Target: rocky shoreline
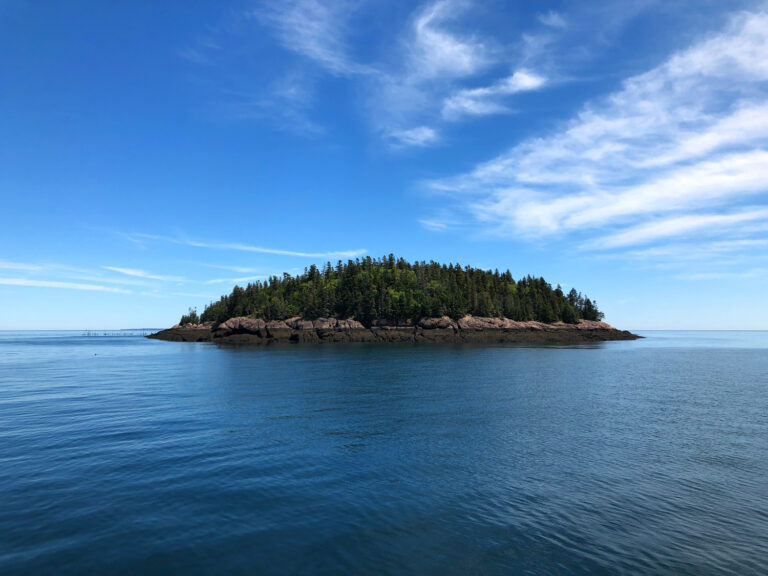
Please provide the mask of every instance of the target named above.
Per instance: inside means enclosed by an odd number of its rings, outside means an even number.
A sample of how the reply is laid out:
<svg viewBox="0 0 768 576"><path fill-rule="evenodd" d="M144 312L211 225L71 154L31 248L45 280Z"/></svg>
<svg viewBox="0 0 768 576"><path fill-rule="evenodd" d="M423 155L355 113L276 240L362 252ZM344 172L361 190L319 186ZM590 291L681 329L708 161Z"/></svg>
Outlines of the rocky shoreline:
<svg viewBox="0 0 768 576"><path fill-rule="evenodd" d="M380 342L515 343L572 344L619 340L633 340L641 337L626 331L617 329L607 323L581 320L578 324L527 322L517 322L508 319L466 316L456 321L444 315L440 318L428 318L395 326L376 322L369 328L353 319L320 318L313 320L298 317L279 321L269 321L248 317L233 318L221 323L212 323L177 325L147 336L153 339L181 342L207 342L260 345L307 343Z"/></svg>

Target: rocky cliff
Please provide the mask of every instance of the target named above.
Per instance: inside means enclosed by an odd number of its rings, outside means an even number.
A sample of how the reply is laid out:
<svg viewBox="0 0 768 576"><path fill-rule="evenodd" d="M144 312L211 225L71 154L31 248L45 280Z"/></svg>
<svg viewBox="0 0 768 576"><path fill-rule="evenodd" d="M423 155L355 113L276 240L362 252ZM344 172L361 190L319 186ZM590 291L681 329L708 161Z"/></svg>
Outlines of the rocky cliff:
<svg viewBox="0 0 768 576"><path fill-rule="evenodd" d="M415 323L411 322L394 326L375 322L370 328L353 319L320 318L313 320L297 317L279 321L265 321L261 319L246 317L233 318L221 323L212 323L177 325L147 337L161 340L189 342L214 342L265 345L281 343L370 342L427 342L532 343L574 344L613 340L632 340L640 337L627 331L621 331L604 322L582 321L577 324L529 322L518 322L503 318L494 318L466 316L456 321L446 316L438 318L424 318Z"/></svg>

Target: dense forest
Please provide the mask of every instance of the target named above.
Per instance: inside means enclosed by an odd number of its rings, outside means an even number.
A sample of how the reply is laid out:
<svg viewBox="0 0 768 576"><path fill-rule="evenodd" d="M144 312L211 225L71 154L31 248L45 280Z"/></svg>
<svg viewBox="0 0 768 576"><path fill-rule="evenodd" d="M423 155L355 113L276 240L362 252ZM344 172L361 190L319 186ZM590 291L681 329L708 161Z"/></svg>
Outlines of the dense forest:
<svg viewBox="0 0 768 576"><path fill-rule="evenodd" d="M297 316L313 319L320 317L355 318L368 327L375 319L397 324L425 317L449 316L455 320L466 315L508 318L512 320L577 323L580 319L599 320L603 318L595 303L574 289L566 295L559 286L554 288L542 278L526 277L515 282L510 272L489 271L452 264L447 265L434 262L408 262L390 255L381 259L365 258L343 263L339 261L335 267L328 263L320 269L313 265L302 274L294 277L287 274L271 277L268 281L249 283L245 289L237 285L231 293L208 305L200 317L193 308L180 319L182 324L190 322L220 321L239 316L250 316L271 320L279 320Z"/></svg>

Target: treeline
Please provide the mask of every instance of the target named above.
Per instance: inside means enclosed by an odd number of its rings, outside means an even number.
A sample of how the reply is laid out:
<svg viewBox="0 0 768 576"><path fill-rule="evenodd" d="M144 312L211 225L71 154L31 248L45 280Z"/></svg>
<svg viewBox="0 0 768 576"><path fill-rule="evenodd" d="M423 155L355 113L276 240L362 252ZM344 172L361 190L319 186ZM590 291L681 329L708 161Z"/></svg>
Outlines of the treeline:
<svg viewBox="0 0 768 576"><path fill-rule="evenodd" d="M313 319L320 317L355 318L368 327L375 319L397 324L425 317L449 316L455 320L468 314L489 317L504 317L519 321L529 321L577 323L580 319L599 320L604 317L593 301L572 289L566 296L559 286L554 288L542 278L526 277L515 282L510 272L489 271L456 265L421 261L413 264L390 255L381 259L365 258L343 263L339 261L335 267L328 263L320 269L313 265L299 276L272 277L266 281L250 283L244 288L236 286L231 293L208 305L199 317L200 322L220 321L239 316L250 316L271 320L279 320L297 316ZM198 321L198 316L195 309L182 317L182 323Z"/></svg>

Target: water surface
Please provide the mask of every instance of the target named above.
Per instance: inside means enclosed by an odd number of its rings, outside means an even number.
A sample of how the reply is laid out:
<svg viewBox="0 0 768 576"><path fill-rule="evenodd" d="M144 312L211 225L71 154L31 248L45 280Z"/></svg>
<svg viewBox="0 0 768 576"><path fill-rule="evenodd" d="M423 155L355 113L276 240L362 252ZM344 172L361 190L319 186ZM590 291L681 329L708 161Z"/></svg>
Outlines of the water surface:
<svg viewBox="0 0 768 576"><path fill-rule="evenodd" d="M138 337L86 337L74 332L0 332L0 573L235 574L766 574L768 563L768 332L647 332L645 340L578 347L494 347L447 345L339 345L249 349L153 341Z"/></svg>

